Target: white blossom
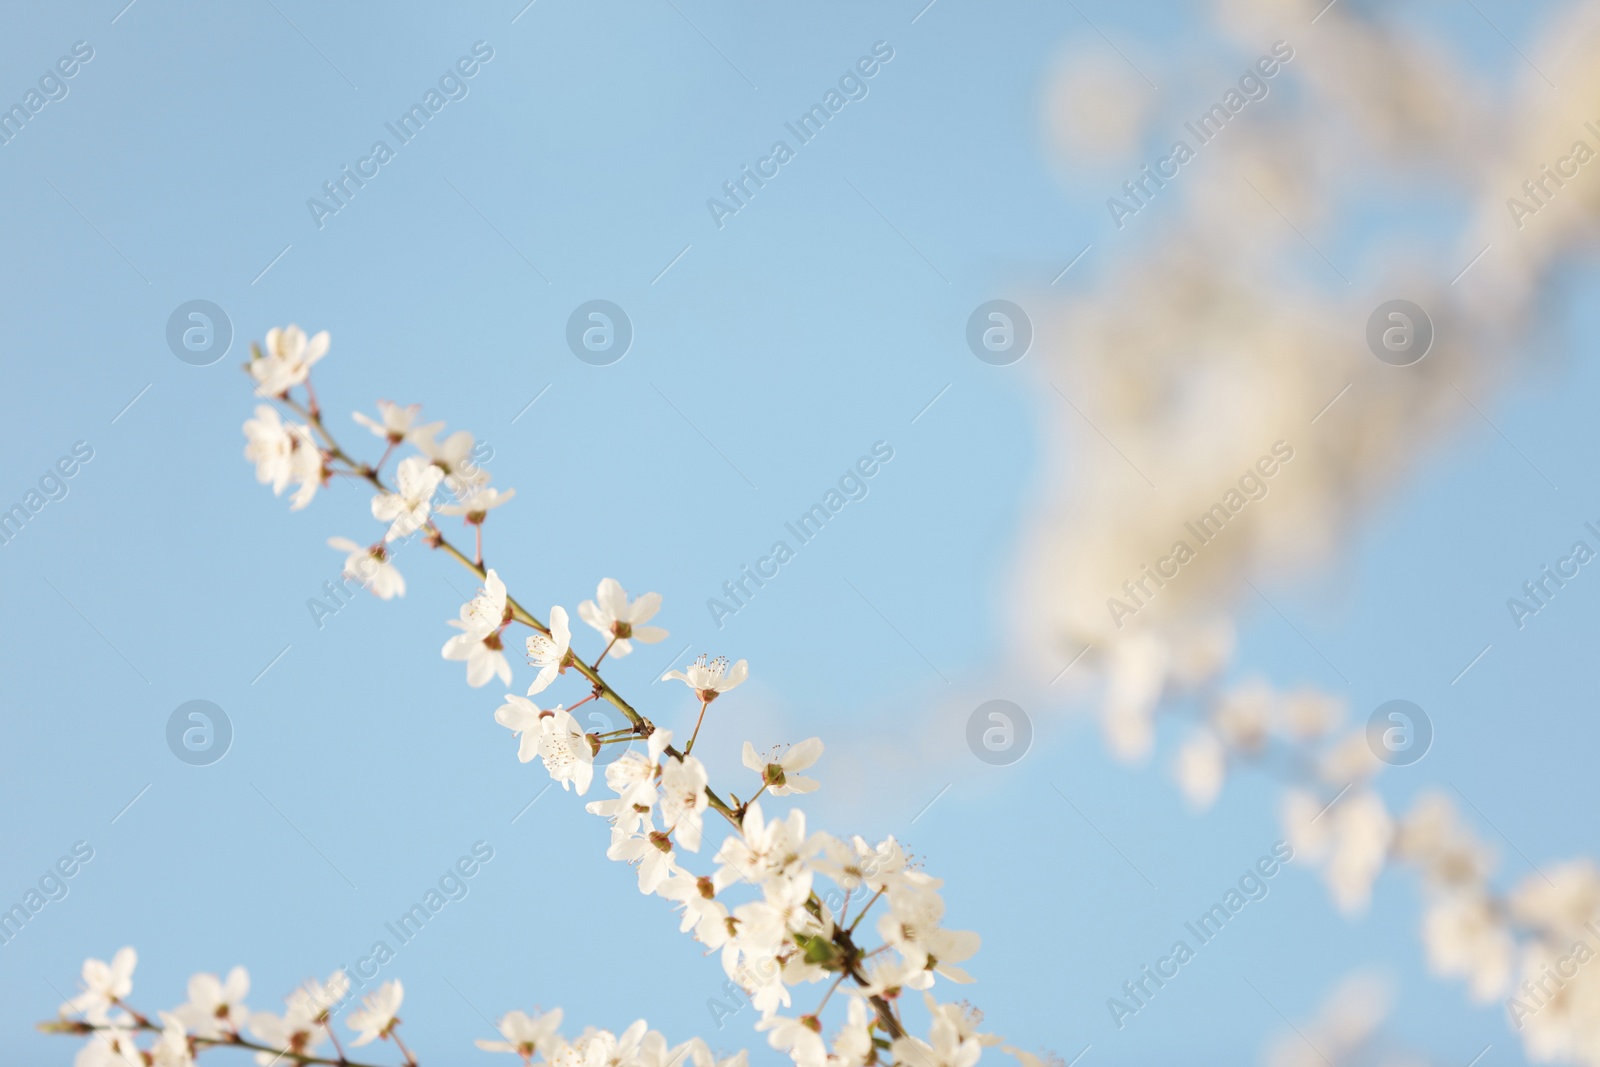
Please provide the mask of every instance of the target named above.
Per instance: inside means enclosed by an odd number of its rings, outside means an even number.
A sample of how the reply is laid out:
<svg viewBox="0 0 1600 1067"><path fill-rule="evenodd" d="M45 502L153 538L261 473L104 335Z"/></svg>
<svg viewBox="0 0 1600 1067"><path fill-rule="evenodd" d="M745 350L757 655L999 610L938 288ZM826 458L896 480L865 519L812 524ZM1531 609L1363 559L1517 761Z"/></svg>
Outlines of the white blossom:
<svg viewBox="0 0 1600 1067"><path fill-rule="evenodd" d="M261 396L274 397L285 394L289 389L306 381L311 367L327 353L331 342L326 329L309 338L300 327L292 324L285 328L270 328L266 334L262 358L254 358L247 364L250 374L257 384L257 391Z"/></svg>
<svg viewBox="0 0 1600 1067"><path fill-rule="evenodd" d="M1194 808L1204 810L1212 804L1220 792L1226 776L1226 751L1221 741L1208 730L1200 730L1191 736L1179 750L1176 761L1175 776L1187 799Z"/></svg>
<svg viewBox="0 0 1600 1067"><path fill-rule="evenodd" d="M817 780L795 773L811 767L821 756L824 746L820 738L814 737L793 745L779 756L767 760L759 756L751 743L747 741L743 745L742 760L745 767L760 773L771 794L775 796L810 793L818 788Z"/></svg>
<svg viewBox="0 0 1600 1067"><path fill-rule="evenodd" d="M498 1041L478 1039L475 1043L479 1049L492 1052L508 1052L530 1060L536 1055L549 1056L559 1040L558 1032L563 1016L562 1010L558 1008L547 1013L530 1015L521 1011L512 1011L504 1015L497 1026L502 1038Z"/></svg>
<svg viewBox="0 0 1600 1067"><path fill-rule="evenodd" d="M367 428L375 435L393 445L404 442L411 430L421 406L415 404L403 406L381 399L377 401L380 419L376 420L361 412L353 412L353 418L357 423Z"/></svg>
<svg viewBox="0 0 1600 1067"><path fill-rule="evenodd" d="M363 547L347 538L332 537L326 542L332 547L347 554L343 573L359 582L375 595L384 600L405 595L405 581L395 565L383 543Z"/></svg>
<svg viewBox="0 0 1600 1067"><path fill-rule="evenodd" d="M163 1024L159 1038L149 1052L152 1067L192 1067L195 1061L191 1051L189 1038L184 1025L175 1015L161 1012L160 1017Z"/></svg>
<svg viewBox="0 0 1600 1067"><path fill-rule="evenodd" d="M540 669L527 691L527 695L531 697L541 692L553 683L567 662L571 638L569 619L565 608L558 605L552 607L550 613L549 634L535 633L526 639L526 651L529 664Z"/></svg>
<svg viewBox="0 0 1600 1067"><path fill-rule="evenodd" d="M431 499L444 473L419 457L412 456L400 461L396 473L397 491L380 493L372 499L371 510L374 518L391 524L385 536L386 542L413 535L427 523L431 509Z"/></svg>
<svg viewBox="0 0 1600 1067"><path fill-rule="evenodd" d="M446 641L441 651L443 658L454 661L466 660L468 685L475 688L483 686L492 677L498 677L502 683L509 685L511 681L511 667L504 653L501 629L508 619L508 597L506 588L492 567L486 573L484 586L475 597L461 608L458 620L448 620L446 624L464 631Z"/></svg>
<svg viewBox="0 0 1600 1067"><path fill-rule="evenodd" d="M130 994L132 989L132 976L137 963L137 954L132 947L122 947L113 957L110 963L94 958L86 959L81 968L82 992L61 1006L60 1011L64 1015L70 1012L80 1013L86 1021L96 1025L103 1025L114 1021L110 1010ZM119 1013L117 1019L125 1018Z"/></svg>
<svg viewBox="0 0 1600 1067"><path fill-rule="evenodd" d="M188 1001L174 1010L174 1015L191 1033L201 1037L216 1038L240 1032L248 1022L250 1013L244 1002L250 987L248 972L241 966L235 966L228 974L225 981L210 973L196 973L188 980Z"/></svg>
<svg viewBox="0 0 1600 1067"><path fill-rule="evenodd" d="M668 757L662 773L660 810L665 828L673 833L677 842L691 852L698 852L700 847L704 814L710 803L706 792L708 777L702 762L691 755L681 759Z"/></svg>
<svg viewBox="0 0 1600 1067"><path fill-rule="evenodd" d="M458 497L457 502L441 505L438 509L439 513L446 515L464 516L467 523L475 525L483 524L488 512L512 500L516 493L515 489L500 490L491 486L466 487L464 493Z"/></svg>
<svg viewBox="0 0 1600 1067"><path fill-rule="evenodd" d="M748 676L748 665L746 660L741 659L730 668L728 661L724 656L709 661L707 654L702 654L688 667L687 671L670 670L663 675L661 680L681 680L693 691L702 702L708 702L741 684Z"/></svg>
<svg viewBox="0 0 1600 1067"><path fill-rule="evenodd" d="M397 1015L403 999L403 985L398 979L384 983L376 990L363 998L362 1007L350 1013L346 1024L359 1034L351 1042L352 1046L363 1046L388 1035L394 1024L398 1022Z"/></svg>
<svg viewBox="0 0 1600 1067"><path fill-rule="evenodd" d="M578 609L579 617L612 643L610 655L615 659L630 654L633 640L655 644L668 636L668 632L660 627L644 625L660 610L661 596L657 593L647 593L630 602L624 589L616 580L607 577L599 583L596 599L581 602Z"/></svg>

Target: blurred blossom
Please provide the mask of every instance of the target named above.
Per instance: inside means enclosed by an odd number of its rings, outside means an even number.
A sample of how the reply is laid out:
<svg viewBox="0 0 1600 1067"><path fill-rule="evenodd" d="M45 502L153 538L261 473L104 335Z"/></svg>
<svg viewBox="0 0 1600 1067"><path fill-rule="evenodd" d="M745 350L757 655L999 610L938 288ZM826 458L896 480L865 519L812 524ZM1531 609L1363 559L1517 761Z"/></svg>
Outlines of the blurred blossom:
<svg viewBox="0 0 1600 1067"><path fill-rule="evenodd" d="M1284 799L1283 820L1290 843L1306 861L1320 868L1337 906L1348 914L1363 911L1369 903L1372 886L1384 865L1395 828L1380 796L1368 790L1350 791L1329 806L1307 791L1291 790Z"/></svg>
<svg viewBox="0 0 1600 1067"><path fill-rule="evenodd" d="M1225 778L1226 753L1220 741L1210 731L1200 731L1191 737L1179 751L1174 775L1192 807L1203 810L1211 805L1219 794Z"/></svg>
<svg viewBox="0 0 1600 1067"><path fill-rule="evenodd" d="M1557 934L1570 934L1600 916L1600 874L1591 861L1582 860L1551 867L1538 876L1528 878L1510 895L1511 910L1516 919L1531 926Z"/></svg>
<svg viewBox="0 0 1600 1067"><path fill-rule="evenodd" d="M1295 1031L1276 1041L1265 1058L1270 1067L1343 1067L1360 1062L1374 1062L1366 1054L1373 1050L1373 1043L1394 999L1387 982L1374 974L1357 973L1345 978L1328 996L1314 1020L1297 1025ZM1385 1064L1396 1064L1392 1059L1384 1059Z"/></svg>
<svg viewBox="0 0 1600 1067"><path fill-rule="evenodd" d="M1428 794L1397 820L1372 783L1383 767L1362 730L1343 727L1344 703L1314 686L1288 689L1272 678L1235 683L1234 629L1269 610L1261 594L1335 562L1368 508L1403 484L1435 443L1462 428L1504 383L1555 346L1527 344L1551 272L1594 247L1600 212L1600 154L1600 1L1579 2L1553 12L1502 74L1492 74L1393 7L1308 0L1214 0L1212 25L1242 69L1276 41L1297 52L1255 107L1239 115L1131 212L1111 213L1093 265L1041 310L1033 372L1055 456L1046 503L1026 538L1017 571L1018 641L1044 680L1081 659L1068 684L1096 705L1113 756L1140 761L1156 747L1163 713L1192 711L1197 722L1169 766L1191 805L1210 806L1237 765L1270 764L1298 783L1281 800L1285 831L1346 914L1363 910L1391 858L1416 868L1424 896L1421 941L1433 972L1462 981L1478 1001L1502 996L1530 1057L1600 1064L1600 970L1575 963L1577 938L1600 954L1600 876L1588 862L1553 866L1505 892L1490 884L1496 859L1444 795ZM1101 167L1132 176L1229 86L1230 67L1164 70L1161 97L1146 97L1127 64L1119 73L1076 58L1082 69L1052 77L1046 109L1062 163L1106 196L1123 195ZM1397 369L1367 350L1366 323L1377 306L1400 297L1422 307L1448 351ZM1366 1026L1350 1023L1346 1040L1318 1026L1329 1061L1345 1061ZM1303 1043L1274 1052L1273 1064L1301 1063Z"/></svg>
<svg viewBox="0 0 1600 1067"><path fill-rule="evenodd" d="M1156 93L1126 62L1099 49L1075 50L1063 52L1056 60L1045 95L1048 142L1067 167L1109 166L1132 158Z"/></svg>
<svg viewBox="0 0 1600 1067"><path fill-rule="evenodd" d="M1443 793L1431 792L1423 795L1413 809L1400 823L1396 839L1396 854L1417 866L1431 888L1449 891L1485 882L1494 869L1494 857L1484 844L1463 824L1454 804Z"/></svg>
<svg viewBox="0 0 1600 1067"><path fill-rule="evenodd" d="M1429 907L1423 923L1424 940L1430 965L1437 974L1466 978L1474 1000L1486 1002L1500 995L1509 980L1515 944L1496 914L1490 901L1477 893L1461 892L1438 897Z"/></svg>

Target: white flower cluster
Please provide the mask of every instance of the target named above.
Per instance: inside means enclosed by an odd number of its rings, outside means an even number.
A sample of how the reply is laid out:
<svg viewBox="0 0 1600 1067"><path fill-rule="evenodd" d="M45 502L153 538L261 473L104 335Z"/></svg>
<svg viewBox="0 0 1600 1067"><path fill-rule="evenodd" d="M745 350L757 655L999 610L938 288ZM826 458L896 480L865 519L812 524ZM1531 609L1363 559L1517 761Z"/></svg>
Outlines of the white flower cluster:
<svg viewBox="0 0 1600 1067"><path fill-rule="evenodd" d="M859 1067L875 1061L874 1031L888 1033L896 1060L914 1063L971 1063L994 1038L976 1031L977 1015L928 998L928 1040L908 1036L895 1004L903 990L928 990L939 976L963 984L972 978L957 966L978 951L978 934L945 928L939 880L913 868L893 836L873 845L858 837L847 842L822 832L808 832L804 811L792 809L780 818L764 815L759 797L810 793L819 783L803 775L825 751L821 739L812 738L763 758L747 741L743 764L759 776L750 799L730 807L710 790L705 765L691 754L694 736L681 753L673 744L673 731L657 727L617 731L618 736L587 735L564 707L542 709L526 697L509 693L494 717L518 736L521 761L541 760L553 780L584 795L593 783L595 757L606 744L626 743L643 733L644 751L628 751L605 768L605 785L617 796L586 805L612 824L608 858L636 866L639 891L668 900L680 914L680 929L720 955L724 970L762 1014L756 1028L803 1067ZM681 680L705 707L746 680L748 665L701 657L685 671L668 671L663 680ZM552 607L550 632L529 639L529 658L542 666L529 695L547 688L571 655L565 610ZM614 641L616 617L640 616L613 579L600 583L599 603L611 606L599 619L595 602L585 602L578 613ZM682 865L681 854L702 851L706 813L714 808L734 827L702 874ZM792 987L833 981L817 1010L797 1017L779 1013L793 1004ZM829 1042L823 1035L821 1008L849 980L843 1026ZM887 906L875 924L883 944L869 951L856 943L860 923L880 897ZM503 585L486 588L492 614L504 600ZM632 604L647 603L644 619L654 615L661 598L650 593ZM819 892L818 878L829 880L837 892ZM726 899L736 887L744 888L741 902ZM859 904L853 922L849 913L852 898Z"/></svg>
<svg viewBox="0 0 1600 1067"><path fill-rule="evenodd" d="M304 425L284 425L275 408L263 405L245 429L258 479L279 489L297 480L296 509L338 472L373 485L372 515L389 526L381 542L368 549L343 538L329 543L347 554L347 570L385 600L405 590L384 546L419 534L482 577L483 587L460 611L442 656L466 663L469 686L512 682L504 635L512 625L526 626L526 661L537 671L524 696L509 692L494 717L516 735L521 762L540 761L554 780L583 796L594 783L596 756L608 744L631 746L603 775L614 798L590 802L587 809L611 823L608 857L635 866L640 892L664 898L680 913L680 929L720 955L724 970L758 1009L757 1029L802 1067L972 1067L999 1038L979 1031L982 1015L965 1004L940 1003L930 992L939 980L972 982L961 966L980 947L978 934L946 927L940 880L920 871L892 836L874 844L808 830L804 811L765 814L759 800L811 793L819 783L805 774L825 751L818 737L763 755L746 742L742 762L759 780L748 800L718 796L693 749L710 706L746 681L749 664L705 657L662 678L684 682L700 703L699 716L683 748L613 691L597 671L602 661L669 636L652 622L662 602L654 592L633 599L610 577L576 612L606 643L591 664L574 652L569 613L556 605L544 624L513 598L498 571L483 564L482 527L488 512L515 495L493 489L473 458L473 438L461 431L438 443L439 424L415 426L418 409L380 402L378 418L355 418L388 446L376 465L353 460L321 420L309 368L328 351L328 336L274 329L247 367L261 394L305 418ZM79 1067L127 1062L186 1067L202 1049L224 1044L257 1050L262 1065L279 1061L359 1067L339 1046L332 1020L351 988L343 970L293 992L282 1015L247 1011L248 976L238 967L225 980L198 974L190 985L190 1002L154 1022L121 1007L132 986L133 950L125 948L109 965L92 959L84 967L85 990L48 1029L89 1035ZM478 1041L480 1047L559 1067L672 1067L687 1055L696 1067L745 1067L745 1053L718 1062L698 1038L673 1049L641 1020L619 1034L590 1028L571 1041L559 1036L560 1011L537 1015L511 1011L500 1022L501 1040ZM358 1045L390 1039L411 1067L417 1063L396 1032L403 990L395 980L381 985L347 1021ZM630 725L604 734L585 733L570 709L602 697L623 713ZM569 673L580 675L589 694L570 706L541 707L532 700ZM435 513L462 515L478 540L472 559L454 547L432 521ZM708 812L732 827L701 872L679 862L704 847ZM809 1013L789 1014L796 986L829 984ZM400 460L392 488L381 471L396 447L409 441L421 454ZM923 992L921 1026L906 1021L907 990ZM874 923L880 944L863 946L863 922L881 901ZM838 992L837 1026L826 1037L823 1012ZM140 1051L133 1038L141 1029L161 1032L157 1044ZM435 508L434 495L442 482L458 502ZM1034 1054L1006 1047L1028 1067L1042 1063ZM331 1060L319 1052L324 1039L334 1044Z"/></svg>
<svg viewBox="0 0 1600 1067"><path fill-rule="evenodd" d="M1348 914L1366 908L1375 882L1390 863L1408 864L1420 875L1426 902L1421 934L1430 968L1439 976L1464 980L1474 1000L1486 1003L1503 998L1508 1020L1534 1060L1600 1064L1600 966L1587 966L1600 955L1600 873L1589 861L1574 861L1528 876L1504 894L1492 886L1496 858L1463 820L1453 801L1440 792L1425 793L1404 817L1393 816L1371 781L1382 767L1361 727L1339 731L1345 708L1338 699L1311 689L1281 692L1258 680L1226 688L1196 703L1199 722L1177 753L1173 773L1191 803L1202 808L1216 800L1231 765L1275 765L1300 782L1284 793L1281 815L1286 834L1298 854L1320 869L1336 904ZM1150 717L1171 693L1158 686L1143 706Z"/></svg>
<svg viewBox="0 0 1600 1067"><path fill-rule="evenodd" d="M286 421L276 407L262 403L244 426L246 459L255 464L258 483L271 485L278 496L292 483L291 510L303 509L337 472L364 478L379 490L371 500L372 516L389 526L382 538L366 546L344 537L329 538L328 545L346 554L345 574L384 600L405 594L405 582L392 560L391 545L421 533L437 535L433 514L459 516L480 532L488 512L515 497L515 490L500 490L490 485L490 476L478 462L478 446L470 432L458 431L439 441L443 422L418 424L419 407L378 400L378 418L356 411L352 418L388 445L377 465L356 464L334 442L323 421L310 381L311 366L326 355L331 341L326 330L308 338L299 326L269 329L264 346L254 348L246 369L256 383L256 392L308 420L302 423ZM485 651L473 650L471 640L450 646L447 657L467 660L475 685L483 685L498 672L509 682L509 671ZM382 481L382 469L395 449L408 443L419 452L398 462L392 489ZM294 395L296 387L304 390L303 400ZM480 641L489 636L488 630L476 635Z"/></svg>
<svg viewBox="0 0 1600 1067"><path fill-rule="evenodd" d="M1536 919L1516 907L1535 886L1554 892L1541 874L1502 900L1489 890L1481 863L1466 877L1440 877L1466 856L1440 828L1441 799L1398 819L1371 784L1378 765L1359 731L1332 734L1334 698L1248 687L1213 696L1231 657L1235 603L1261 604L1245 580L1298 571L1327 557L1368 504L1410 472L1441 433L1477 415L1463 397L1487 397L1508 376L1551 269L1592 249L1600 229L1600 201L1584 183L1545 181L1527 200L1527 179L1599 133L1588 128L1600 97L1600 4L1567 4L1528 46L1521 85L1486 78L1466 57L1416 49L1407 29L1355 7L1316 0L1224 0L1213 6L1216 30L1245 51L1316 21L1317 54L1275 116L1229 126L1229 164L1187 171L1183 186L1161 192L1167 240L1122 248L1082 293L1052 314L1059 344L1045 346L1036 365L1085 416L1059 421L1073 479L1043 516L1018 571L1019 645L1033 645L1045 679L1084 659L1067 684L1099 668L1098 710L1111 752L1133 762L1153 750L1157 711L1199 705L1200 725L1178 754L1176 778L1193 804L1209 805L1236 764L1257 763L1298 781L1281 806L1295 850L1316 862L1342 910L1360 910L1391 859L1421 866L1429 904L1422 937L1435 970L1467 979L1478 996L1498 997L1510 974L1521 981L1507 1010L1531 1057L1600 1064L1600 1013L1587 960L1600 942L1581 933L1592 914ZM1402 258L1373 256L1345 290L1314 264L1309 274L1296 268L1306 244L1349 229L1351 180L1409 185L1421 160L1428 160L1432 195L1447 187L1476 210L1457 232L1460 272L1415 269ZM1063 79L1050 105L1069 148L1090 141L1100 153L1133 151L1148 133L1138 80L1125 89L1098 71ZM1406 293L1457 341L1448 375L1432 357L1401 374L1375 359L1349 359L1349 341L1379 298ZM1197 538L1187 529L1236 475L1241 460L1292 427L1304 440L1290 469L1215 538ZM1107 610L1122 577L1143 574L1180 540L1199 553L1178 575L1139 581L1137 620ZM1590 878L1583 865L1548 871L1550 881L1582 900ZM1117 456L1082 464L1080 434L1116 442ZM1455 103L1478 100L1470 122Z"/></svg>
<svg viewBox="0 0 1600 1067"><path fill-rule="evenodd" d="M564 1013L556 1009L547 1013L530 1015L521 1011L507 1012L498 1025L503 1040L478 1040L475 1045L486 1051L515 1053L527 1063L540 1062L557 1067L674 1067L686 1063L699 1067L747 1067L748 1057L744 1051L723 1059L717 1059L703 1040L695 1038L672 1048L662 1034L649 1028L645 1020L637 1020L619 1035L606 1030L589 1027L570 1042L558 1032Z"/></svg>
<svg viewBox="0 0 1600 1067"><path fill-rule="evenodd" d="M138 957L132 947L123 947L108 962L91 958L82 965L82 992L59 1009L64 1021L70 1013L79 1018L53 1025L58 1031L85 1034L88 1039L74 1060L75 1067L192 1067L199 1052L217 1046L253 1049L261 1067L279 1063L348 1063L334 1034L330 1017L349 992L349 977L339 970L324 981L310 980L287 997L285 1013L251 1012L244 1002L251 983L244 967L234 967L224 979L210 973L196 973L188 982L188 1001L159 1014L160 1026L126 1006ZM348 1015L347 1026L356 1033L350 1045L358 1048L379 1039L393 1040L411 1065L415 1063L395 1032L404 989L399 981L388 981L364 999L362 1006ZM334 1043L337 1060L319 1057L318 1051L325 1039ZM150 1045L140 1049L136 1039L142 1031L156 1034Z"/></svg>
<svg viewBox="0 0 1600 1067"><path fill-rule="evenodd" d="M1521 1035L1530 1059L1600 1064L1600 966L1589 966L1600 954L1600 872L1588 861L1569 862L1528 875L1502 897L1490 885L1496 859L1462 822L1453 804L1441 794L1429 794L1400 822L1394 853L1420 869L1429 903L1424 919L1424 939L1431 967L1439 974L1465 979L1474 998L1485 1003L1503 997L1509 1022Z"/></svg>

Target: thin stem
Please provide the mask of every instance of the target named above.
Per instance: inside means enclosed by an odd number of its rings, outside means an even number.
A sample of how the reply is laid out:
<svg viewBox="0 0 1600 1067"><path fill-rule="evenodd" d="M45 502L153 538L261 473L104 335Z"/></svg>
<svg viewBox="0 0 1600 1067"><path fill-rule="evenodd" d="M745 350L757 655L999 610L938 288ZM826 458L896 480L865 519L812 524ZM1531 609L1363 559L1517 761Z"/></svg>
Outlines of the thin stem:
<svg viewBox="0 0 1600 1067"><path fill-rule="evenodd" d="M873 905L883 894L884 890L880 889L868 901L863 907L858 915L848 928L848 932L853 934L855 929L859 924Z"/></svg>
<svg viewBox="0 0 1600 1067"><path fill-rule="evenodd" d="M332 1025L332 1017L324 1014L322 1025L328 1034L338 1056L337 1064L345 1064L349 1062L346 1057Z"/></svg>
<svg viewBox="0 0 1600 1067"><path fill-rule="evenodd" d="M597 668L616 643L618 639L614 634L611 639L607 644L605 648L594 662L594 666Z"/></svg>
<svg viewBox="0 0 1600 1067"><path fill-rule="evenodd" d="M821 1014L829 1000L837 988L848 975L846 972L841 972L837 979L833 982L811 1015L820 1017Z"/></svg>
<svg viewBox="0 0 1600 1067"><path fill-rule="evenodd" d="M700 712L692 735L684 750L685 757L691 752L696 740L702 724L707 709L709 705L709 701L702 699Z"/></svg>
<svg viewBox="0 0 1600 1067"><path fill-rule="evenodd" d="M398 1020L397 1019L395 1025L391 1027L388 1035L395 1043L397 1047L404 1055L407 1063L411 1067L416 1067L418 1061L415 1057L403 1043L399 1037L397 1031Z"/></svg>
<svg viewBox="0 0 1600 1067"><path fill-rule="evenodd" d="M376 1065L343 1059L336 1060L277 1048L249 1040L234 1034L223 1038L208 1038L191 1035L190 1038L198 1048L230 1047L275 1054L284 1062L297 1065L324 1065L328 1067L380 1067ZM118 1029L110 1025L98 1025L78 1020L57 1020L37 1025L41 1032L84 1035ZM134 1020L134 1029L155 1032L162 1029L141 1016Z"/></svg>

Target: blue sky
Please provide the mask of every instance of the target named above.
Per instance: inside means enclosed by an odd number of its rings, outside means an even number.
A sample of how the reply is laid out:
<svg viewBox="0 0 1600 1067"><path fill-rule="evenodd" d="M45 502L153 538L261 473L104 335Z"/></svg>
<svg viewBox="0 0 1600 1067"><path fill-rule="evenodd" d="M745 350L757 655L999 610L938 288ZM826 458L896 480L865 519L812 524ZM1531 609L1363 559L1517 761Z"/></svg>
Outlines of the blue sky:
<svg viewBox="0 0 1600 1067"><path fill-rule="evenodd" d="M115 2L7 13L0 51L0 101L16 99L79 40L95 55L0 154L8 268L0 305L7 327L0 503L9 508L81 440L94 454L0 554L8 742L1 757L0 898L14 899L80 839L95 856L0 955L6 1046L31 1063L66 1060L68 1044L30 1032L72 987L81 958L138 946L140 1005L176 1004L189 972L249 965L261 1009L302 979L352 962L475 841L495 856L385 973L407 982L406 1026L425 1057L463 1060L504 1010L562 1004L571 1021L619 1029L633 1019L777 1062L739 1016L718 1032L707 1009L723 978L603 854L603 826L546 783L491 718L499 690L470 691L437 651L471 578L446 560L407 549L403 601L361 600L316 627L305 604L341 565L326 537L370 538L366 499L337 484L301 513L256 484L241 457L246 342L289 320L334 337L315 379L336 430L358 442L347 412L390 397L491 443L494 480L519 494L488 526L488 556L531 606L577 605L604 575L664 595L669 640L615 664L615 683L663 723L689 727L689 696L652 680L681 646L750 659L753 681L707 727L714 779L736 773L738 745L819 736L889 764L880 780L824 780L811 817L836 833L899 834L947 881L952 920L985 935L972 998L1015 1043L1130 1064L1185 1052L1200 1063L1248 1060L1350 969L1376 963L1398 980L1397 1033L1441 1062L1522 1063L1498 1013L1425 976L1408 876L1387 874L1365 920L1340 919L1308 872L1293 868L1127 1030L1110 1027L1103 1002L1276 841L1273 782L1245 778L1206 817L1190 817L1162 773L1112 764L1088 721L1007 673L1007 589L1019 535L1044 489L1042 402L1028 363L993 368L965 349L966 316L984 299L1049 300L1051 278L1107 229L1099 184L1062 174L1043 143L1041 95L1059 51L1102 44L1072 5L872 2L753 12L718 4L468 3L444 11L325 9L295 0L228 5ZM1600 578L1588 574L1519 633L1503 601L1600 516L1587 415L1600 384L1593 339L1600 313L1575 266L1541 338L1540 370L1437 448L1362 526L1346 558L1273 599L1346 674L1355 712L1404 695L1435 715L1435 752L1383 784L1396 803L1431 784L1471 797L1510 872L1596 850L1590 708ZM943 721L933 710L999 697L1034 703L1035 749L1015 767L906 764L904 739ZM719 631L704 604L879 440L895 455L829 529ZM720 229L704 205L880 41L894 52L855 100ZM481 40L494 57L346 206L319 227L305 204ZM1248 59L1206 39L1180 5L1082 9L1144 62L1182 59L1229 74ZM1271 612L1247 617L1240 662L1277 680L1340 686L1325 662ZM224 707L236 733L225 760L199 769L175 760L164 742L170 712L192 698ZM567 316L592 298L622 305L636 334L621 363L589 367L565 348ZM166 349L167 316L192 298L223 306L236 334L226 359L195 368ZM1516 60L1483 25L1432 4L1421 16L1496 73ZM1519 41L1533 18L1508 4L1483 6ZM1450 681L1486 643L1493 649L1460 683ZM1092 259L1055 291L1094 278Z"/></svg>

